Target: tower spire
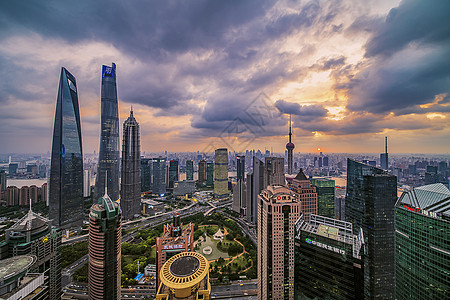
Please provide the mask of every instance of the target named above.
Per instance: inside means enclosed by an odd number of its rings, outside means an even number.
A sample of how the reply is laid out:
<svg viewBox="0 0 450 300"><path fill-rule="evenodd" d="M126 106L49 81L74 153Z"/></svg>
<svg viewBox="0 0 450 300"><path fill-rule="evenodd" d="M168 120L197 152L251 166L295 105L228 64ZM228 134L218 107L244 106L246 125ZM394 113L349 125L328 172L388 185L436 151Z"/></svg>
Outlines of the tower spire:
<svg viewBox="0 0 450 300"><path fill-rule="evenodd" d="M105 197L108 196L107 191L107 186L108 182L107 178L108 174L108 171L106 171L105 182Z"/></svg>
<svg viewBox="0 0 450 300"><path fill-rule="evenodd" d="M291 129L291 115L290 113L289 128L289 143L291 143L292 130Z"/></svg>

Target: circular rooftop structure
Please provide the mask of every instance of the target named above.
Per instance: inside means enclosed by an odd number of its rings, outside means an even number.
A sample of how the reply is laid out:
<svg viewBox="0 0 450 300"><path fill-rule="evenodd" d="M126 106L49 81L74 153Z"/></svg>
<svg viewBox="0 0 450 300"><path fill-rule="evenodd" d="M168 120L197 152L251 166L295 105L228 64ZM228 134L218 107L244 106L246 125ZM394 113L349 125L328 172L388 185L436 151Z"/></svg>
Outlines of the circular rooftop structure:
<svg viewBox="0 0 450 300"><path fill-rule="evenodd" d="M10 280L14 280L18 277L20 277L25 274L28 270L34 263L36 260L35 256L24 255L18 256L0 260L0 282L7 282Z"/></svg>
<svg viewBox="0 0 450 300"><path fill-rule="evenodd" d="M286 146L286 147L289 151L289 149L294 149L295 147L295 145L294 144L290 142L291 143L287 143Z"/></svg>
<svg viewBox="0 0 450 300"><path fill-rule="evenodd" d="M182 252L172 257L163 264L160 273L160 279L162 284L163 284L175 292L175 294L187 294L205 278L208 276L209 270L209 264L206 258L201 254L193 252Z"/></svg>

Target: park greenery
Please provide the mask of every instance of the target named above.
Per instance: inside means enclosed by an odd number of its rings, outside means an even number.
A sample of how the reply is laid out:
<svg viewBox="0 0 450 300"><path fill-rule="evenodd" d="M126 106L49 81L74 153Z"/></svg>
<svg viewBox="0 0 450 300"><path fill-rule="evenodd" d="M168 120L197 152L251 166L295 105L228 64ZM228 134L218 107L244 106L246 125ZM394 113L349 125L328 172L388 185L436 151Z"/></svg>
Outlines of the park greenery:
<svg viewBox="0 0 450 300"><path fill-rule="evenodd" d="M75 243L70 245L64 246L61 249L61 258L62 256L61 264L62 268L66 268L68 266L72 264L87 254L88 254L88 241L83 241L81 242Z"/></svg>

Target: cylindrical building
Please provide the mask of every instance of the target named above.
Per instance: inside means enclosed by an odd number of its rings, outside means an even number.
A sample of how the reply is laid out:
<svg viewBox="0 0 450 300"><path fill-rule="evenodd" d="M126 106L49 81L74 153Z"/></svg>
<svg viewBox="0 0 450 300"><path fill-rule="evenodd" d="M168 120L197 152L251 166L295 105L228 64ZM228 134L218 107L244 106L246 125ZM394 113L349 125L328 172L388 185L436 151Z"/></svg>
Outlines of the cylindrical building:
<svg viewBox="0 0 450 300"><path fill-rule="evenodd" d="M215 149L214 177L214 191L215 197L220 199L225 198L228 194L228 152L226 148Z"/></svg>
<svg viewBox="0 0 450 300"><path fill-rule="evenodd" d="M89 279L88 283L89 299L120 299L121 291L121 214L118 203L112 201L106 193L103 197L99 199L99 202L91 207L89 217Z"/></svg>

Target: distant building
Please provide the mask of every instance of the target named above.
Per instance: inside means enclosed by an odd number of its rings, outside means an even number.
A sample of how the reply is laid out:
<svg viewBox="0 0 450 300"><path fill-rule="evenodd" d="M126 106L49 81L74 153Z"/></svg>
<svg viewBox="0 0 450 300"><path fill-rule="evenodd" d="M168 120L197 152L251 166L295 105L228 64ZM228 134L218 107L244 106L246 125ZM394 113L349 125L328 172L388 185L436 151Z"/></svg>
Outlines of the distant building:
<svg viewBox="0 0 450 300"><path fill-rule="evenodd" d="M318 215L330 218L335 218L335 182L336 181L322 178L311 178L311 184L315 186L317 191L318 200L317 201L317 207Z"/></svg>
<svg viewBox="0 0 450 300"><path fill-rule="evenodd" d="M211 286L209 280L209 262L204 256L195 252L182 252L172 257L165 262L160 273L160 283L157 290L156 297L157 300L167 300L171 299L175 300L180 299L192 300L199 299L210 299Z"/></svg>
<svg viewBox="0 0 450 300"><path fill-rule="evenodd" d="M44 277L44 285L48 287L48 295L45 299L55 300L61 298L61 232L51 228L51 221L29 210L28 213L5 232L5 240L0 243L0 260L10 257L14 257L24 255L31 255L36 257L36 261L29 270L33 273L43 273Z"/></svg>
<svg viewBox="0 0 450 300"><path fill-rule="evenodd" d="M227 197L229 192L228 187L228 152L226 148L215 149L214 175L214 191L215 197L220 199Z"/></svg>
<svg viewBox="0 0 450 300"><path fill-rule="evenodd" d="M85 198L91 196L91 170L84 170L84 176L83 180L84 184L83 185L83 195Z"/></svg>
<svg viewBox="0 0 450 300"><path fill-rule="evenodd" d="M156 240L156 263L158 278L161 273L161 269L164 263L170 258L178 253L183 252L193 251L194 235L194 224L190 223L183 228L180 218L180 214L174 211L173 216L173 224L168 224L164 225L164 229L162 237L158 237ZM159 277L157 283L159 286Z"/></svg>
<svg viewBox="0 0 450 300"><path fill-rule="evenodd" d="M317 209L318 211L317 204L318 200L317 189L315 186L311 185L311 181L307 178L302 169L301 168L296 177L292 181L291 189L298 197L298 199L301 203L301 211L303 215L306 222L309 222L311 214L317 214Z"/></svg>
<svg viewBox="0 0 450 300"><path fill-rule="evenodd" d="M211 187L215 186L214 185L214 162L209 161L207 162L206 163L206 186Z"/></svg>
<svg viewBox="0 0 450 300"><path fill-rule="evenodd" d="M111 67L104 65L102 67L101 96L101 128L100 135L99 156L94 193L94 200L101 198L105 190L106 176L107 178L107 188L110 196L113 201L119 200L119 148L120 144L119 139L119 128L118 105L118 101L116 79L116 66L113 62Z"/></svg>
<svg viewBox="0 0 450 300"><path fill-rule="evenodd" d="M166 183L165 179L166 163L166 159L161 157L157 158L153 158L152 161L153 165L152 186L152 193L154 194L161 195L166 193Z"/></svg>
<svg viewBox="0 0 450 300"><path fill-rule="evenodd" d="M175 197L179 196L192 195L196 190L196 182L193 180L184 180L182 181L176 181L174 184L174 189L173 194Z"/></svg>
<svg viewBox="0 0 450 300"><path fill-rule="evenodd" d="M257 222L258 208L258 196L264 187L264 163L260 160L254 156L253 159L253 170L247 174L247 181L246 186L247 184L246 207L246 213L247 221L255 226Z"/></svg>
<svg viewBox="0 0 450 300"><path fill-rule="evenodd" d="M258 220L257 224L258 232L257 270L258 278L258 300L285 299L294 300L294 257L294 228L295 222L299 219L301 212L301 205L296 194L294 194L287 186L270 185L259 195L258 204Z"/></svg>
<svg viewBox="0 0 450 300"><path fill-rule="evenodd" d="M381 153L380 156L380 161L381 169L386 170L388 170L389 166L388 150L387 143L387 137L385 137L385 153Z"/></svg>
<svg viewBox="0 0 450 300"><path fill-rule="evenodd" d="M349 159L347 161L347 196L345 202L345 216L347 221L353 223L353 230L356 235L362 227L364 242L367 248L366 255L364 259L364 268L365 276L364 287L366 299L394 299L394 246L394 208L397 198L397 180L395 176L391 175L384 170Z"/></svg>
<svg viewBox="0 0 450 300"><path fill-rule="evenodd" d="M170 160L169 165L169 171L168 190L173 190L174 186L174 182L175 182L179 180L179 169L178 160Z"/></svg>
<svg viewBox="0 0 450 300"><path fill-rule="evenodd" d="M14 206L19 205L19 189L15 186L9 186L7 187L6 196L6 200L7 206Z"/></svg>
<svg viewBox="0 0 450 300"><path fill-rule="evenodd" d="M152 159L148 158L141 158L140 161L141 182L141 192L147 192L151 190L152 186L152 181L151 183L152 177L152 168L153 162L152 164Z"/></svg>
<svg viewBox="0 0 450 300"><path fill-rule="evenodd" d="M341 220L345 220L345 196L336 196L335 199L335 219Z"/></svg>
<svg viewBox="0 0 450 300"><path fill-rule="evenodd" d="M0 171L0 192L6 192L7 188L7 173L4 171Z"/></svg>
<svg viewBox="0 0 450 300"><path fill-rule="evenodd" d="M62 67L60 77L55 116L51 160L51 169L49 190L49 218L53 220L53 225L63 228L82 225L84 214L83 181L83 156L82 147L81 126L76 82L75 77Z"/></svg>
<svg viewBox="0 0 450 300"><path fill-rule="evenodd" d="M193 180L194 168L193 164L193 160L186 160L186 180Z"/></svg>
<svg viewBox="0 0 450 300"><path fill-rule="evenodd" d="M244 180L239 180L236 184L233 189L233 199L232 210L238 213L242 216L246 216L247 202L247 188L246 184Z"/></svg>
<svg viewBox="0 0 450 300"><path fill-rule="evenodd" d="M121 174L121 191L120 189L121 197L120 202L122 213L122 219L127 220L132 219L139 215L141 210L140 206L141 194L140 159L140 144L139 125L133 115L133 111L131 109L130 115L123 124L122 164Z"/></svg>
<svg viewBox="0 0 450 300"><path fill-rule="evenodd" d="M204 160L200 160L198 164L198 182L201 184L206 184L206 175L207 177L206 171L206 161Z"/></svg>
<svg viewBox="0 0 450 300"><path fill-rule="evenodd" d="M241 180L245 180L245 156L237 156L236 159L236 164L237 174L236 179L237 181Z"/></svg>
<svg viewBox="0 0 450 300"><path fill-rule="evenodd" d="M283 158L275 157L265 157L264 170L264 187L262 188L265 188L269 185L284 185L285 183L284 166L284 160Z"/></svg>
<svg viewBox="0 0 450 300"><path fill-rule="evenodd" d="M121 236L122 232L121 223L121 212L118 203L111 200L105 190L105 195L98 200L98 203L92 205L89 216L89 274L88 287L89 299L110 299L114 300L121 299Z"/></svg>
<svg viewBox="0 0 450 300"><path fill-rule="evenodd" d="M450 261L450 190L440 183L418 187L402 194L395 206L395 299L401 300L406 299L450 299L450 275L449 271Z"/></svg>
<svg viewBox="0 0 450 300"><path fill-rule="evenodd" d="M9 163L9 170L8 172L10 176L12 176L16 174L18 169L18 163Z"/></svg>

